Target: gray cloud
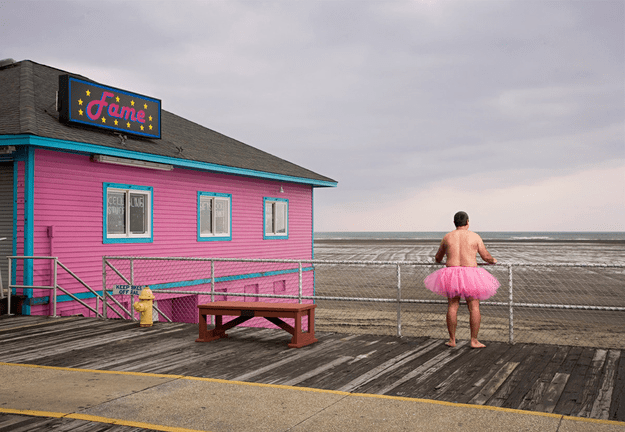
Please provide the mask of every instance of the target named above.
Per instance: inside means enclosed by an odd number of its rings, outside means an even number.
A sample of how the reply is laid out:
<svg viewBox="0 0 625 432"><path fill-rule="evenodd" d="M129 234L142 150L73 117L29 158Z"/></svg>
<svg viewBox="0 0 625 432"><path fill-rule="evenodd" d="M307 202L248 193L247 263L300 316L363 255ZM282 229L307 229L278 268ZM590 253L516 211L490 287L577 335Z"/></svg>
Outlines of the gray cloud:
<svg viewBox="0 0 625 432"><path fill-rule="evenodd" d="M162 98L164 108L191 120L338 180L339 188L318 193L316 212L340 203L366 207L369 199L394 201L429 189L442 179L496 176L506 187L592 169L625 158L625 4L621 1L327 1L77 2L0 1L0 57L26 58L89 76L105 83Z"/></svg>

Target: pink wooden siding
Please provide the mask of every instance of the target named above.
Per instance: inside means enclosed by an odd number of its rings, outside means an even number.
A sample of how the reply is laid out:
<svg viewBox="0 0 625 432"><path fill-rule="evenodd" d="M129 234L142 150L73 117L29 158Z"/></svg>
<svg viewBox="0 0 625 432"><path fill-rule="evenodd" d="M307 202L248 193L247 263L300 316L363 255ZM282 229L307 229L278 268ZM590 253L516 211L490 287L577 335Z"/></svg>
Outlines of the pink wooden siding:
<svg viewBox="0 0 625 432"><path fill-rule="evenodd" d="M88 156L38 149L35 153L34 242L34 255L55 256L95 290L102 290L102 256L205 257L302 259L312 259L312 186L176 168L170 172L90 162ZM153 243L125 243L103 244L103 186L104 182L153 187ZM197 241L197 191L232 194L232 241ZM264 196L289 199L289 238L285 240L263 240L263 200ZM51 284L50 264L35 261L34 284ZM59 286L82 292L86 291L61 271L59 275ZM18 247L18 254L23 248L23 204L18 204ZM81 305L75 310L66 310L70 303L59 303L60 313L88 313ZM49 305L33 307L32 313L48 313ZM261 292L273 292L273 278ZM305 294L311 295L312 287L310 283ZM241 292L244 285L257 282L242 281ZM53 236L49 237L49 226L53 227ZM44 291L39 291L36 295L50 295ZM279 192L282 185L284 193Z"/></svg>

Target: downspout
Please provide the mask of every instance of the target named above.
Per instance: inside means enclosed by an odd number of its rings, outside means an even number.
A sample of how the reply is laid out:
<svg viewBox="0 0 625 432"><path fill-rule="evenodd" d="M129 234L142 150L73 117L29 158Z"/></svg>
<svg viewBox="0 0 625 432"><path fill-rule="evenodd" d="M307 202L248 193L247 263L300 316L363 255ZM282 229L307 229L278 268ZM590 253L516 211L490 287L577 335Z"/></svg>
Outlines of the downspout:
<svg viewBox="0 0 625 432"><path fill-rule="evenodd" d="M19 161L16 159L14 159L13 164L13 225L12 248L12 255L15 256L17 255L17 225L18 189ZM11 284L16 284L16 276L17 264L16 260L11 260L11 280L8 282ZM15 295L15 290L14 288L12 294Z"/></svg>
<svg viewBox="0 0 625 432"><path fill-rule="evenodd" d="M14 174L16 174L18 161L24 161L24 188L23 192L24 206L24 243L23 252L24 256L34 256L34 149L30 146L26 146L21 149L19 156L16 158L14 166ZM33 285L33 260L24 260L23 265L23 285ZM30 299L33 297L33 289L24 289L23 294L27 298L22 307L22 315L31 315ZM18 183L16 180L18 175L14 175L14 234L17 234L17 191ZM17 235L14 235L14 253L16 253L16 241Z"/></svg>
<svg viewBox="0 0 625 432"><path fill-rule="evenodd" d="M312 241L311 243L312 250L312 254L311 256L314 261L315 256L314 255L314 187L311 186L311 229L312 233L311 237ZM314 269L314 264L312 264L313 266L313 291L312 295L315 296L316 294L316 273ZM315 303L314 299L312 303Z"/></svg>

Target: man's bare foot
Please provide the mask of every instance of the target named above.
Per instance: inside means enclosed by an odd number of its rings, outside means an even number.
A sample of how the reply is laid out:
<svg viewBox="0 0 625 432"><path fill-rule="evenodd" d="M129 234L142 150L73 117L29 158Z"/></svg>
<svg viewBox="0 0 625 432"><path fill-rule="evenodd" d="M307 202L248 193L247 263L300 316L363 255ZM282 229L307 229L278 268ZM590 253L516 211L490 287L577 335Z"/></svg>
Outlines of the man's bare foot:
<svg viewBox="0 0 625 432"><path fill-rule="evenodd" d="M476 340L471 340L470 344L471 348L485 348L486 346L480 342Z"/></svg>
<svg viewBox="0 0 625 432"><path fill-rule="evenodd" d="M444 344L450 347L455 347L456 345L456 341L454 340L450 340Z"/></svg>

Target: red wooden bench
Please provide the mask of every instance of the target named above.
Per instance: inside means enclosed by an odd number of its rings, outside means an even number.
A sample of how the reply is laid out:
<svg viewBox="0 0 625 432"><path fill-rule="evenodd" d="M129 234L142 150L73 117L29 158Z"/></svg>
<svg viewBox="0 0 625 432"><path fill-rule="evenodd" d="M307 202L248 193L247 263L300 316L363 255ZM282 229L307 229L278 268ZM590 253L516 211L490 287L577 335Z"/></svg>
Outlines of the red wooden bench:
<svg viewBox="0 0 625 432"><path fill-rule="evenodd" d="M199 336L196 342L207 342L227 337L225 331L254 317L263 317L292 335L291 343L287 345L292 348L299 348L317 342L314 333L314 314L315 304L272 303L264 302L217 301L210 303L198 305L199 313ZM215 328L208 331L206 315L215 315ZM308 332L302 332L302 318L305 314L308 318ZM224 324L222 319L223 315L239 317ZM295 320L294 326L291 326L279 318L291 318Z"/></svg>

